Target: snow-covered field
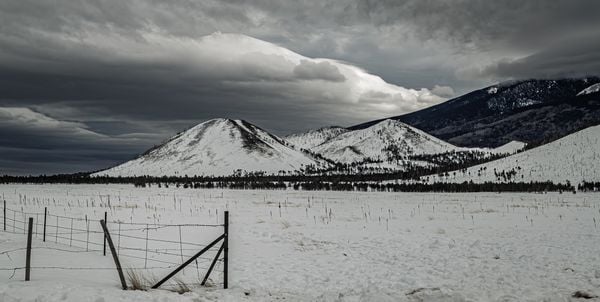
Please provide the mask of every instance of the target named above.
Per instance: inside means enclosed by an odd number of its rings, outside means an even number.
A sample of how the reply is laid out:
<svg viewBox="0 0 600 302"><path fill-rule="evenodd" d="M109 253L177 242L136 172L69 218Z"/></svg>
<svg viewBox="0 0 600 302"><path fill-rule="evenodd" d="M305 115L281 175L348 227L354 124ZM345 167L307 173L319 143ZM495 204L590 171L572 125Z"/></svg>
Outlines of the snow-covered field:
<svg viewBox="0 0 600 302"><path fill-rule="evenodd" d="M109 269L89 271L83 270L33 269L31 282L23 282L24 271L0 270L0 301L94 301L358 301L560 301L579 300L570 296L577 290L600 296L600 196L596 194L423 194L336 192L209 190L165 188L136 188L126 185L0 185L0 194L6 199L8 208L41 213L45 204L53 214L100 219L105 210L109 211L109 221L138 222L153 224L187 223L219 224L223 210L229 209L231 217L230 252L230 289L224 290L217 287L199 288L182 295L165 290L137 291L122 291L110 256L103 257L101 252L62 252L55 249L76 251L65 241L42 243L38 234L32 245L48 249L34 249L32 266L36 267L85 266ZM0 231L0 252L24 248L26 235ZM0 254L0 268L24 267L24 250ZM185 240L213 238L219 232L208 228L205 235L184 233ZM122 258L124 267L143 266L143 260ZM191 269L186 271L188 278L198 273Z"/></svg>

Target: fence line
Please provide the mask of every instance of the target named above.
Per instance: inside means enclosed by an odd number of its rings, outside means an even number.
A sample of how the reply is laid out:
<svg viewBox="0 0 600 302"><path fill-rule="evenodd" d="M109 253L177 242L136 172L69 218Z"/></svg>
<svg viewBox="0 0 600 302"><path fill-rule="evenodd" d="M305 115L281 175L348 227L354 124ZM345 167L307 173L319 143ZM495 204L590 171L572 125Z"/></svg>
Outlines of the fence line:
<svg viewBox="0 0 600 302"><path fill-rule="evenodd" d="M182 228L189 228L197 230L201 228L226 228L224 224L169 224L130 222L115 220L107 222L108 229L116 238L115 245L117 257L123 257L141 262L143 259L143 266L130 265L126 268L133 270L182 269L181 265L186 258L193 259L194 265L190 266L195 269L200 280L200 270L209 270L207 275L211 273L227 276L227 272L213 271L214 266L226 268L226 255L219 257L221 253L219 245L210 246L201 243L183 240ZM40 239L46 244L67 246L71 249L48 246L33 246L30 250L45 250L69 253L105 253L105 233L100 227L100 219L93 219L84 214L83 218L51 214L45 206L44 212L32 212L8 208L5 201L2 214L3 230L8 233L21 234L27 234L27 217L31 217L36 220L32 224L32 233L35 238ZM114 268L63 266L36 266L29 269L50 270L114 270ZM13 271L12 278L16 271L26 269L26 267L18 266L14 267L0 267L0 271ZM4 254L9 255L26 250L24 247L0 252L0 255ZM194 254L198 249L204 249L215 257ZM178 279L175 284L165 284L165 286L174 286L178 284L186 284ZM226 279L221 283L211 283L227 286Z"/></svg>

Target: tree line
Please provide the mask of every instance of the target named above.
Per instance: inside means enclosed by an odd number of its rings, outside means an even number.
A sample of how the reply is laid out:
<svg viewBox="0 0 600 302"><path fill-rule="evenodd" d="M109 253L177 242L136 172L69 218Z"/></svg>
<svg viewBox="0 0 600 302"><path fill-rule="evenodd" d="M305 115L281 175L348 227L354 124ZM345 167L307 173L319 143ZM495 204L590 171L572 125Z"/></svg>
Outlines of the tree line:
<svg viewBox="0 0 600 302"><path fill-rule="evenodd" d="M580 191L587 192L589 191L596 192L600 191L600 182L589 182L583 181L582 183L578 185L578 190Z"/></svg>
<svg viewBox="0 0 600 302"><path fill-rule="evenodd" d="M332 191L393 192L443 192L448 193L471 192L575 192L575 188L569 184L557 184L550 182L494 183L490 182L480 183L467 182L459 183L445 183L441 182L429 184L427 183L380 183L358 182L324 182L318 181L296 182L272 181L258 181L244 181L186 182L164 183L139 182L135 183L135 187L173 187L187 189L240 189L249 190L253 189L282 190Z"/></svg>

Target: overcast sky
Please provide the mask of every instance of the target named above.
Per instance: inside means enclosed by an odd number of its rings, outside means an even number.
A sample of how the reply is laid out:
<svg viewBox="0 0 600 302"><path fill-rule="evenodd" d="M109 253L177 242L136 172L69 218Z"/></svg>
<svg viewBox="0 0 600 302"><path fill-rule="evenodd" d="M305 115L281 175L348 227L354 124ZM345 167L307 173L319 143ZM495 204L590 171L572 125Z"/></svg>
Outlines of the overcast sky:
<svg viewBox="0 0 600 302"><path fill-rule="evenodd" d="M600 0L508 1L359 0L281 1L277 0L127 1L80 1L0 0L0 174L53 174L101 169L131 158L181 130L214 117L242 118L280 135L334 124L344 126L418 110L470 91L508 79L600 75Z"/></svg>

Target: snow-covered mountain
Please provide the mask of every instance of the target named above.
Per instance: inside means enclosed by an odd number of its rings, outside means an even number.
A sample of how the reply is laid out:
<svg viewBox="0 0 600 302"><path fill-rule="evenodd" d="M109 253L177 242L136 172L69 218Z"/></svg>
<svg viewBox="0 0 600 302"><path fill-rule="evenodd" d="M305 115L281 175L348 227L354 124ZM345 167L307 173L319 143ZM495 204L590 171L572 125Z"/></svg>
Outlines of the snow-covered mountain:
<svg viewBox="0 0 600 302"><path fill-rule="evenodd" d="M349 164L360 168L345 173L359 173L361 169L367 169L372 172L402 170L410 166L426 166L437 165L440 161L451 161L461 157L449 152L473 152L479 158L485 158L489 155L513 153L522 148L524 143L512 142L495 149L458 147L429 135L422 131L396 120L385 120L365 129L351 131L340 127L329 127L289 136L284 140L242 120L214 119L198 125L173 137L164 143L149 150L137 158L106 170L93 174L95 176L217 176L243 175L249 173L279 174L283 172L290 174L306 173L331 167L333 162ZM432 155L432 158L414 158L420 155Z"/></svg>
<svg viewBox="0 0 600 302"><path fill-rule="evenodd" d="M276 174L283 170L287 173L297 172L311 165L316 167L327 164L291 147L282 139L263 130L243 120L213 119L200 124L173 137L163 144L149 150L138 158L109 169L93 174L93 176L141 176L145 175L154 176L224 176L249 172L264 172L268 174Z"/></svg>
<svg viewBox="0 0 600 302"><path fill-rule="evenodd" d="M439 154L453 151L478 152L487 154L512 153L522 148L525 144L517 142L512 142L496 149L466 148L458 147L434 137L418 129L396 120L385 120L366 128L342 133L312 148L311 151L331 160L342 163L356 163L374 161L385 163L400 168L405 165L410 156Z"/></svg>
<svg viewBox="0 0 600 302"><path fill-rule="evenodd" d="M290 135L284 137L284 139L293 145L299 148L307 149L311 149L341 134L348 132L348 130L344 128L336 126L332 126L330 127L325 127L314 130L310 130L306 132L298 134L294 134Z"/></svg>
<svg viewBox="0 0 600 302"><path fill-rule="evenodd" d="M404 158L410 155L442 153L454 149L454 146L431 136L419 130L409 126L399 121L391 120L385 120L368 128L344 133L313 148L312 151L332 160L343 163L361 162L369 159L387 162L394 161Z"/></svg>
<svg viewBox="0 0 600 302"><path fill-rule="evenodd" d="M600 181L600 126L593 126L567 136L547 144L497 160L471 167L463 171L450 172L448 176L441 176L434 175L427 177L430 182L438 181L455 182L473 181L479 183L488 181L493 182L505 182L510 181L519 182L542 181L550 181L563 184L569 181L575 186L583 181Z"/></svg>
<svg viewBox="0 0 600 302"><path fill-rule="evenodd" d="M600 93L593 93L600 88L600 77L586 77L585 78L549 79L534 79L505 82L471 92L443 103L401 116L394 117L390 119L399 120L455 145L467 147L497 147L512 141L520 141L530 144L536 145L555 140L588 127L600 124ZM380 121L376 120L347 128L351 130L364 129Z"/></svg>

